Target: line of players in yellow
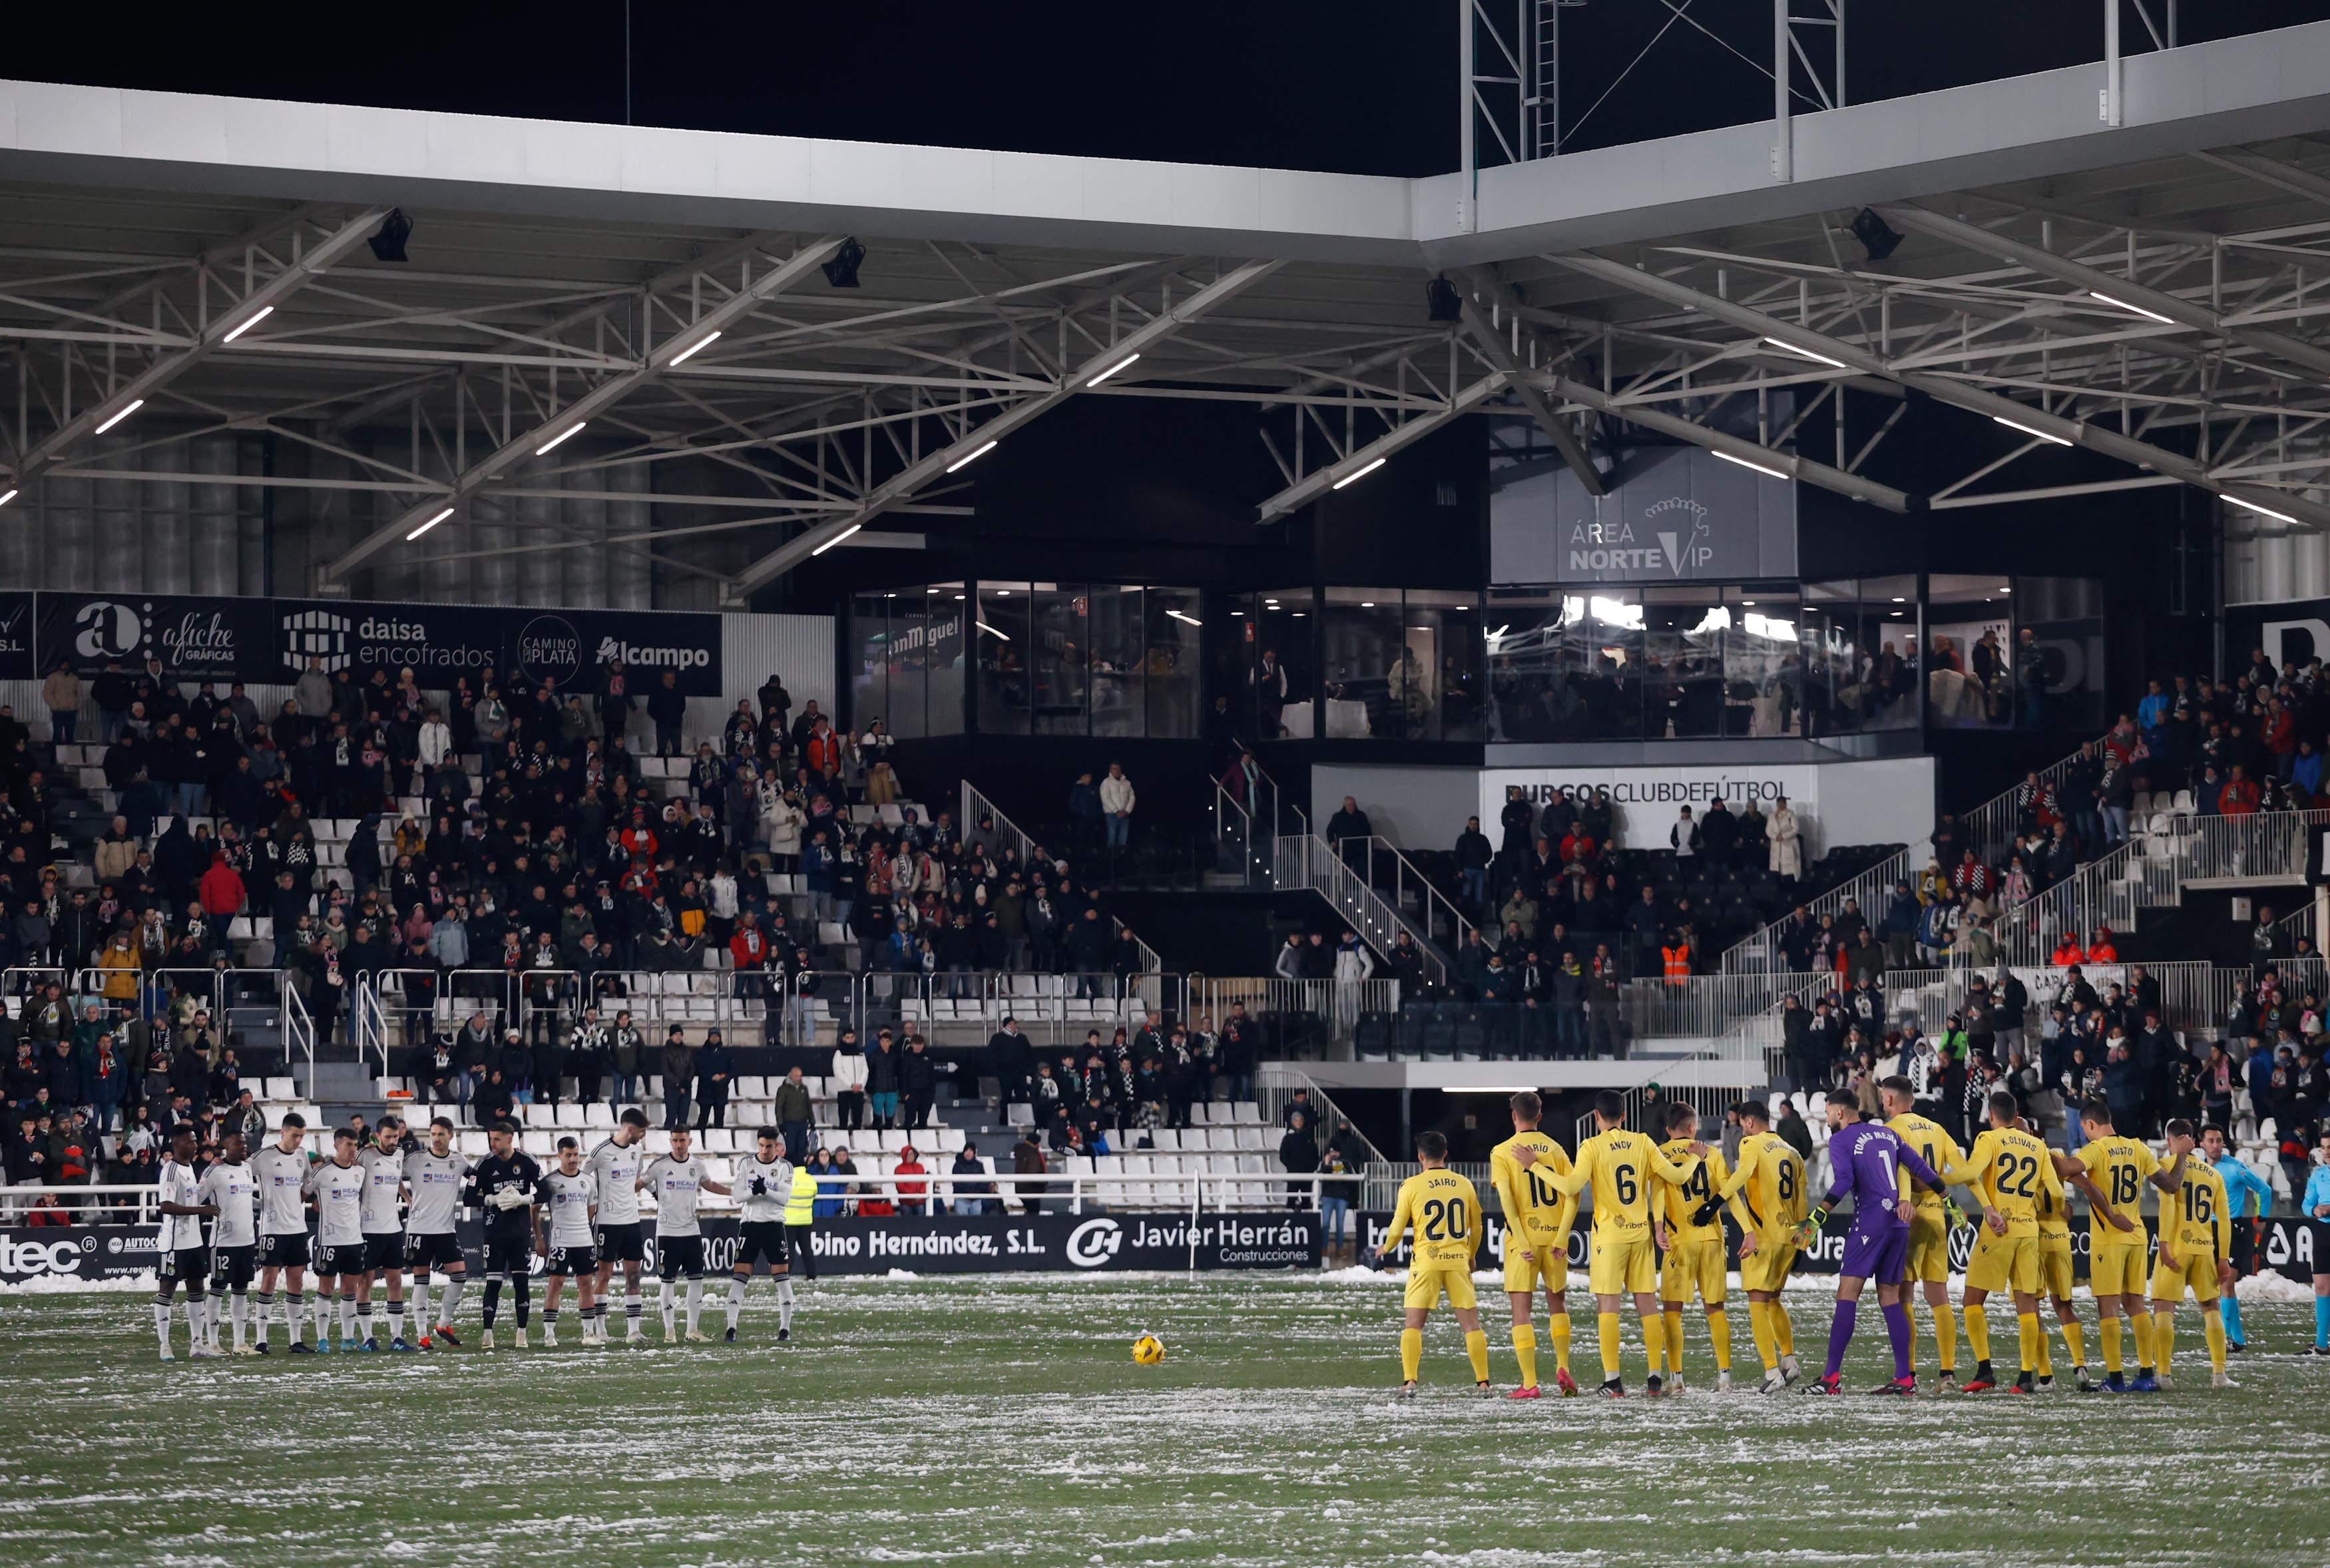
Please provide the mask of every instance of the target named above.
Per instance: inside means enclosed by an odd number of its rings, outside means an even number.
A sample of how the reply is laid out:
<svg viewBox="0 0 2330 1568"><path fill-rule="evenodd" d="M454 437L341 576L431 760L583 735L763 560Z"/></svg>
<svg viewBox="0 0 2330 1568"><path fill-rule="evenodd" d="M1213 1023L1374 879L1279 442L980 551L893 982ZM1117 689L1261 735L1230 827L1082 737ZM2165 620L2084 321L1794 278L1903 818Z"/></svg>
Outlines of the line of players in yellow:
<svg viewBox="0 0 2330 1568"><path fill-rule="evenodd" d="M2231 1205L2212 1163L2221 1152L2222 1131L2171 1121L2166 1165L2142 1141L2116 1133L2107 1104L2093 1100L2079 1110L2087 1142L2075 1157L2053 1151L2020 1122L2011 1095L1992 1096L1988 1127L1965 1151L1939 1125L1914 1110L1909 1081L1893 1077L1880 1089L1889 1127L1952 1186L1968 1187L1983 1211L1965 1274L1963 1318L1975 1373L1957 1383L1957 1327L1948 1299L1950 1201L1902 1172L1902 1196L1914 1205L1906 1280L1877 1283L1922 1294L1937 1353L1938 1386L1975 1393L1998 1385L1992 1368L1988 1299L2003 1291L2013 1299L2020 1346L2015 1393L2048 1392L2055 1385L2050 1336L2038 1317L2041 1297L2051 1298L2080 1391L2146 1393L2169 1387L2176 1310L2188 1291L2201 1306L2214 1385L2230 1386L2218 1293L2231 1287ZM1697 1113L1684 1104L1669 1107L1663 1143L1625 1129L1624 1098L1605 1091L1595 1102L1596 1134L1583 1140L1574 1161L1540 1129L1541 1098L1526 1091L1511 1097L1513 1136L1493 1148L1490 1170L1505 1220L1503 1273L1520 1381L1508 1398L1540 1398L1534 1299L1543 1289L1559 1392L1573 1395L1568 1249L1581 1192L1592 1189L1589 1287L1596 1299L1603 1394L1622 1397L1621 1302L1632 1294L1644 1335L1650 1394L1681 1392L1684 1310L1695 1295L1707 1316L1719 1389L1731 1387L1725 1211L1741 1230L1738 1267L1767 1394L1800 1379L1783 1287L1802 1249L1813 1241L1808 1174L1801 1156L1772 1130L1765 1106L1747 1100L1732 1108L1743 1129L1737 1168L1696 1135ZM1470 1179L1446 1167L1446 1138L1428 1131L1417 1140L1420 1172L1403 1183L1377 1266L1414 1230L1400 1346L1404 1398L1416 1393L1425 1320L1444 1296L1458 1318L1479 1394L1493 1392L1471 1270L1484 1232L1478 1193ZM2093 1379L2074 1303L2066 1180L2089 1195L2090 1283L2098 1308L2105 1378ZM2162 1192L2159 1253L2146 1289L2147 1241L2139 1206L2145 1184ZM2125 1349L2133 1338L2137 1373L2127 1379Z"/></svg>

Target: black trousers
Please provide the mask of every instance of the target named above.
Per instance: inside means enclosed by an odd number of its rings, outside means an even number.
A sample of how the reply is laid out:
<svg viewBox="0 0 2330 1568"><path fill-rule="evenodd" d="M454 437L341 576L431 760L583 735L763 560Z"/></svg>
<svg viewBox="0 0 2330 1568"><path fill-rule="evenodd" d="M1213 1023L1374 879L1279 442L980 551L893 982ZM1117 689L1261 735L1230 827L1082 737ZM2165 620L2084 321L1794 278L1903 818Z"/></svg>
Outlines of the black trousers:
<svg viewBox="0 0 2330 1568"><path fill-rule="evenodd" d="M810 1243L811 1223L790 1224L786 1226L787 1240L793 1267L808 1279L815 1280L818 1276L815 1254Z"/></svg>

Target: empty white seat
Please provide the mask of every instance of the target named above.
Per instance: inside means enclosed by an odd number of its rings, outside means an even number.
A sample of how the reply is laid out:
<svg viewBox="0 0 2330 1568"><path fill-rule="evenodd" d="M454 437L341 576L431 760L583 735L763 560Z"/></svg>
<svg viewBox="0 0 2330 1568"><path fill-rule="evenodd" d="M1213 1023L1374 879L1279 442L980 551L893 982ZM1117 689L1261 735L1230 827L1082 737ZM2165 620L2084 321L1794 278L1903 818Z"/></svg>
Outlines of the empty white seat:
<svg viewBox="0 0 2330 1568"><path fill-rule="evenodd" d="M1237 1148L1244 1151L1261 1151L1270 1147L1266 1139L1266 1132L1264 1129L1255 1126L1243 1126L1234 1129Z"/></svg>

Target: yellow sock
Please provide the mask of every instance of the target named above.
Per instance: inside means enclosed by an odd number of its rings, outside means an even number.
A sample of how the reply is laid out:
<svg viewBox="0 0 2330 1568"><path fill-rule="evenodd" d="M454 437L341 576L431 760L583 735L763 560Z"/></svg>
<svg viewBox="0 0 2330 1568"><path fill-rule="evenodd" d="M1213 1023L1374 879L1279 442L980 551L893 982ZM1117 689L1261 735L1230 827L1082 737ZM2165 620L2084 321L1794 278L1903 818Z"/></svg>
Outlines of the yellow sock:
<svg viewBox="0 0 2330 1568"><path fill-rule="evenodd" d="M1681 1373L1684 1327L1682 1308L1678 1304L1668 1306L1662 1312L1665 1355L1668 1369L1673 1376L1680 1377Z"/></svg>
<svg viewBox="0 0 2330 1568"><path fill-rule="evenodd" d="M1966 1337L1978 1368L1991 1361L1991 1353L1986 1305L1969 1302L1963 1310Z"/></svg>
<svg viewBox="0 0 2330 1568"><path fill-rule="evenodd" d="M1932 1308L1938 1355L1938 1368L1944 1374L1954 1373L1956 1363L1956 1352L1957 1337L1956 1315L1946 1303Z"/></svg>
<svg viewBox="0 0 2330 1568"><path fill-rule="evenodd" d="M2174 1336L2174 1318L2173 1310L2155 1314L2151 1331L2154 1355L2153 1364L2160 1374L2169 1374L2173 1361Z"/></svg>
<svg viewBox="0 0 2330 1568"><path fill-rule="evenodd" d="M2088 1365L2085 1349L2083 1323L2074 1315L2063 1321L2062 1329L2074 1369Z"/></svg>
<svg viewBox="0 0 2330 1568"><path fill-rule="evenodd" d="M1731 1366L1731 1337L1728 1311L1723 1306L1714 1306L1707 1309L1714 1357L1719 1371L1729 1372ZM1676 1353L1680 1355L1680 1345Z"/></svg>
<svg viewBox="0 0 2330 1568"><path fill-rule="evenodd" d="M2026 1371L2035 1371L2047 1355L2048 1337L2035 1311L2017 1313L2020 1366Z"/></svg>
<svg viewBox="0 0 2330 1568"><path fill-rule="evenodd" d="M1489 1356L1485 1331L1475 1329L1465 1334L1464 1340L1467 1355L1473 1368L1476 1384L1488 1382L1489 1378Z"/></svg>
<svg viewBox="0 0 2330 1568"><path fill-rule="evenodd" d="M1400 1351L1404 1381L1414 1382L1417 1379L1424 1335L1420 1329L1404 1329L1400 1337Z"/></svg>
<svg viewBox="0 0 2330 1568"><path fill-rule="evenodd" d="M2043 1321L2032 1314L2033 1320L2037 1325L2036 1342L2028 1347L2032 1353L2030 1363L2040 1375L2051 1378L2054 1374L2051 1355L2051 1338Z"/></svg>
<svg viewBox="0 0 2330 1568"><path fill-rule="evenodd" d="M1794 1355L1793 1329L1784 1302L1776 1297L1769 1304L1776 1346L1781 1356L1785 1357Z"/></svg>
<svg viewBox="0 0 2330 1568"><path fill-rule="evenodd" d="M2140 1371L2149 1371L2155 1366L2154 1349L2154 1327L2151 1312L2140 1304L2129 1319L2129 1326L2136 1343L2137 1365Z"/></svg>
<svg viewBox="0 0 2330 1568"><path fill-rule="evenodd" d="M1596 1314L1601 1360L1605 1382L1620 1377L1620 1320L1617 1312L1602 1311Z"/></svg>
<svg viewBox="0 0 2330 1568"><path fill-rule="evenodd" d="M1521 1323L1511 1326L1511 1341L1520 1369L1521 1387L1531 1388L1538 1386L1537 1362L1537 1338L1533 1323Z"/></svg>
<svg viewBox="0 0 2330 1568"><path fill-rule="evenodd" d="M2209 1357L2213 1373L2223 1374L2227 1369L2227 1337L2221 1311L2204 1308L2202 1315Z"/></svg>
<svg viewBox="0 0 2330 1568"><path fill-rule="evenodd" d="M1570 1355L1572 1331L1570 1318L1566 1311L1550 1318L1549 1327L1555 1350L1558 1369L1564 1372L1570 1370Z"/></svg>
<svg viewBox="0 0 2330 1568"><path fill-rule="evenodd" d="M2124 1372L2122 1320L2117 1316L2107 1314L2100 1318L2099 1327L2106 1371L2111 1374Z"/></svg>
<svg viewBox="0 0 2330 1568"><path fill-rule="evenodd" d="M1751 1300L1749 1306L1751 1335L1762 1365L1767 1372L1777 1365L1777 1353L1770 1319L1770 1302Z"/></svg>

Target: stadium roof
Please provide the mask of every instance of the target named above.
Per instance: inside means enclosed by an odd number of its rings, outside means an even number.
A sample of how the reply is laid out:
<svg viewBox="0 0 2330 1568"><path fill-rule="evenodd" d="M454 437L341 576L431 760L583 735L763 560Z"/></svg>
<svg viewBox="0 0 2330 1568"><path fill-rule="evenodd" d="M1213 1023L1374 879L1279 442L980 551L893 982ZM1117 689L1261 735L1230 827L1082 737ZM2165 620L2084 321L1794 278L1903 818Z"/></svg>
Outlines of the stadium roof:
<svg viewBox="0 0 2330 1568"><path fill-rule="evenodd" d="M2330 335L2317 326L2329 245L2330 102L2330 23L2129 58L2121 127L2097 118L2101 64L1796 117L1788 128L1794 180L1773 177L1773 126L1753 125L1482 170L1472 222L1456 175L1409 180L554 123L13 82L0 85L0 337L14 340L24 394L8 412L11 484L28 492L43 473L166 476L105 468L139 427L118 421L96 457L90 440L137 398L174 424L264 430L341 458L329 486L373 496L374 534L330 566L338 581L383 550L459 550L459 526L406 540L469 498L693 452L741 472L746 495L655 497L705 508L696 533L748 529L761 554L730 580L739 599L826 543L892 511L944 507L952 469L1071 395L1248 401L1285 478L1257 515L1289 512L1461 411L1499 406L1533 415L1549 450L1592 474L1580 420L1611 415L1897 511L2180 482L2223 493L2286 526L2330 524L2309 492L2330 465ZM1785 428L1835 386L1931 398L2013 424L2022 442L1951 485L1915 495L1882 482L1884 432L1822 463L1742 411L1786 388ZM406 262L377 260L366 244L393 206L417 222ZM1875 262L1844 226L1870 204L1906 240ZM2051 484L2049 448L2085 446L2121 467ZM1463 320L1429 321L1421 283L1438 271L1461 286ZM866 249L854 290L819 276L853 234Z"/></svg>

